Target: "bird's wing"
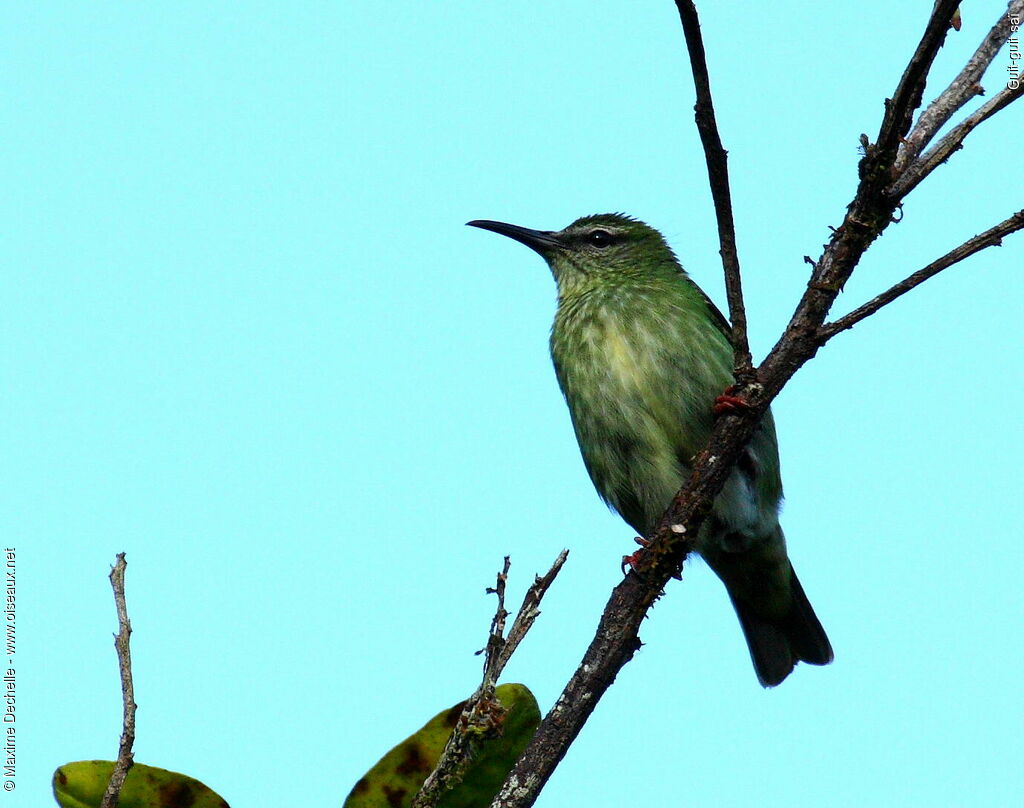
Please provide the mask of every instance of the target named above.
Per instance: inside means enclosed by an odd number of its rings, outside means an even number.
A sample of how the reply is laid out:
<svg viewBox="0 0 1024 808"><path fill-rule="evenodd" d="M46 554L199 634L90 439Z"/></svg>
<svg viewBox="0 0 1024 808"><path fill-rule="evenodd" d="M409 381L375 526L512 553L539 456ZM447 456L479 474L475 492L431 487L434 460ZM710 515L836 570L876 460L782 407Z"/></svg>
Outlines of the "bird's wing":
<svg viewBox="0 0 1024 808"><path fill-rule="evenodd" d="M693 284L707 305L708 309L715 324L727 338L731 342L731 326L728 320L721 311L706 293L699 286Z"/></svg>

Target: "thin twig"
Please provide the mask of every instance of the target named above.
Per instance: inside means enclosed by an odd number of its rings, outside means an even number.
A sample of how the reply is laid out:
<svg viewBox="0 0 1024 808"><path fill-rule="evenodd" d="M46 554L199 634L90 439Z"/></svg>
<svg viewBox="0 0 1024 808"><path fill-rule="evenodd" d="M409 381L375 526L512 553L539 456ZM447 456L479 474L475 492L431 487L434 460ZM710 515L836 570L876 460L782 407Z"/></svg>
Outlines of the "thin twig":
<svg viewBox="0 0 1024 808"><path fill-rule="evenodd" d="M131 627L127 612L124 584L126 566L125 553L118 553L109 577L113 589L119 629L114 642L118 659L123 705L123 727L119 744L118 755L99 808L116 808L125 779L134 762L132 750L135 738L135 717L136 707L131 666L130 645Z"/></svg>
<svg viewBox="0 0 1024 808"><path fill-rule="evenodd" d="M716 121L705 54L696 7L691 0L675 0L682 25L690 59L696 93L695 118L703 146L716 215L725 280L726 292L732 330L731 339L734 350L734 372L738 384L745 385L756 381L748 340L746 316L736 241L727 163L727 153L722 144Z"/></svg>
<svg viewBox="0 0 1024 808"><path fill-rule="evenodd" d="M954 153L961 148L964 140L976 127L995 114L1024 95L1024 81L1011 88L1004 88L955 127L935 145L904 171L900 177L893 185L890 191L891 195L902 198L906 196L926 177L947 160Z"/></svg>
<svg viewBox="0 0 1024 808"><path fill-rule="evenodd" d="M959 0L938 0L934 7L922 38L903 75L892 98L886 103L886 111L874 147L881 152L885 161L891 164L901 140L909 131L913 113L921 104L926 81L935 57L943 44L953 16L959 5Z"/></svg>
<svg viewBox="0 0 1024 808"><path fill-rule="evenodd" d="M962 244L861 306L835 321L822 326L818 332L822 344L837 334L852 327L878 310L945 269L988 247L1001 245L1003 237L1024 228L1024 209L1012 215L1002 222Z"/></svg>
<svg viewBox="0 0 1024 808"><path fill-rule="evenodd" d="M525 595L523 603L510 629L507 640L502 635L508 613L504 608L505 590L511 560L506 556L494 587L486 591L497 595L498 606L489 631L485 654L484 672L481 684L466 702L437 764L411 803L411 808L432 808L444 794L461 782L471 762L474 739L489 736L499 731L505 710L495 696L495 686L507 662L540 613L538 607L544 595L560 571L568 556L568 550L563 550L556 559L552 567L543 577L537 576Z"/></svg>
<svg viewBox="0 0 1024 808"><path fill-rule="evenodd" d="M505 556L503 560L503 569L497 576L495 587L486 589L487 594L495 594L498 602L496 612L491 624L486 647L477 653L485 653L483 687L489 683L493 686L500 674L501 669L497 667L497 661L505 644L504 633L505 622L509 614L505 607L505 595L508 573L510 566L510 556Z"/></svg>
<svg viewBox="0 0 1024 808"><path fill-rule="evenodd" d="M974 97L985 93L980 83L986 71L1009 38L1011 31L1010 16L1024 14L1024 0L1011 0L1006 10L990 30L963 69L944 91L922 112L910 133L901 146L894 168L897 175L901 175L955 113Z"/></svg>
<svg viewBox="0 0 1024 808"><path fill-rule="evenodd" d="M514 652L540 614L539 608L540 602L567 559L568 550L563 550L556 559L551 569L543 576L535 576L535 581L528 590L494 666L493 675L495 682Z"/></svg>

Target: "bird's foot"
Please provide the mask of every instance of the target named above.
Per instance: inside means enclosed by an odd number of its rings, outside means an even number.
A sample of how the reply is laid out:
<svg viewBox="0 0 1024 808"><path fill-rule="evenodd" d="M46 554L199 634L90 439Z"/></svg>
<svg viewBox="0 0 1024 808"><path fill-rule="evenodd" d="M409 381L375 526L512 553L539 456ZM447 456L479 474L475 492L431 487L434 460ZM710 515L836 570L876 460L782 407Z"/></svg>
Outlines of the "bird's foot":
<svg viewBox="0 0 1024 808"><path fill-rule="evenodd" d="M650 545L651 541L638 536L633 539L642 548L629 555L623 556L621 566L623 574L626 574L627 565L630 570L639 573L638 564L644 549Z"/></svg>
<svg viewBox="0 0 1024 808"><path fill-rule="evenodd" d="M716 398L713 407L713 411L716 417L726 413L742 411L750 408L750 404L744 399L736 395L736 385L730 385L722 394Z"/></svg>

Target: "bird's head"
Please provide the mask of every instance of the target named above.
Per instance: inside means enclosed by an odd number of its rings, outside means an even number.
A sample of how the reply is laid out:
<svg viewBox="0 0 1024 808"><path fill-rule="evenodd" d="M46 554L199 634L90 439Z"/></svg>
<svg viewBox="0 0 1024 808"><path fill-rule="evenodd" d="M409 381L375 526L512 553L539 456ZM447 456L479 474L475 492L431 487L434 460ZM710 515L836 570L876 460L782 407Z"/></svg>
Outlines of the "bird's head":
<svg viewBox="0 0 1024 808"><path fill-rule="evenodd" d="M522 243L539 253L548 263L560 289L564 291L575 287L618 283L645 279L666 274L677 274L681 271L674 255L659 232L646 224L623 214L613 213L588 216L579 219L560 231L541 231L489 220L474 220L467 224L504 235Z"/></svg>

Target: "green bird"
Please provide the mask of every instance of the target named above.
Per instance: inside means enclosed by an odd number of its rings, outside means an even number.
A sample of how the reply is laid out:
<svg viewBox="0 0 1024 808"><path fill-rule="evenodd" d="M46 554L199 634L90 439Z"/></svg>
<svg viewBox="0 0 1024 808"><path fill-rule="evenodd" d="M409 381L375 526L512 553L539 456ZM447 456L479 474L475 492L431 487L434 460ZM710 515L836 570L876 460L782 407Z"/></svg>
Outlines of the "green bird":
<svg viewBox="0 0 1024 808"><path fill-rule="evenodd" d="M546 260L557 284L558 304L549 343L558 381L567 402L585 465L600 496L641 536L648 536L690 473L694 456L706 445L714 420L713 404L732 382L732 354L728 323L706 294L691 280L660 233L644 223L619 213L582 217L561 231L541 231L489 220L474 220L467 224L505 235L530 247ZM794 572L778 517L783 492L773 416L768 412L703 524L694 547L725 584L743 630L757 676L766 688L783 682L799 660L821 666L833 660L831 645Z"/></svg>

